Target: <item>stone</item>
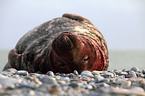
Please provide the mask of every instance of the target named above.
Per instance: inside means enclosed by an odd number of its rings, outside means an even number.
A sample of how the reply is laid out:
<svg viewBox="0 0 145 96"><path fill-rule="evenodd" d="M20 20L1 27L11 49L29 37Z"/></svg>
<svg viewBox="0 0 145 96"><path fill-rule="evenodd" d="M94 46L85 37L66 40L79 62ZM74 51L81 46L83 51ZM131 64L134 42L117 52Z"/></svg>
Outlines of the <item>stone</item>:
<svg viewBox="0 0 145 96"><path fill-rule="evenodd" d="M0 78L6 78L9 77L2 74L0 74Z"/></svg>
<svg viewBox="0 0 145 96"><path fill-rule="evenodd" d="M74 70L73 74L74 72L74 75L79 75L78 71L76 70Z"/></svg>
<svg viewBox="0 0 145 96"><path fill-rule="evenodd" d="M128 73L126 72L120 72L120 75L128 75Z"/></svg>
<svg viewBox="0 0 145 96"><path fill-rule="evenodd" d="M24 76L28 76L29 73L27 71L23 70L18 70L20 71L16 71L15 74Z"/></svg>
<svg viewBox="0 0 145 96"><path fill-rule="evenodd" d="M0 89L4 88L3 87L1 83L0 85Z"/></svg>
<svg viewBox="0 0 145 96"><path fill-rule="evenodd" d="M115 72L111 71L97 71L91 72L91 75L93 75L93 77L87 75L90 74L90 71L82 75L73 74L76 72L65 74L60 73L57 75L51 76L53 75L48 76L48 74L45 74L31 73L26 76L20 75L6 71L3 73L8 74L13 74L9 77L8 75L4 75L0 73L0 93L9 95L14 96L21 96L22 94L26 96L51 96L49 95L55 96L59 95L64 96L73 96L71 95L79 96L83 96L81 95L88 96L145 96L145 78L142 76L137 75L139 74L143 74L143 73L138 71L134 72L133 70L129 70L127 73L124 68L124 71L119 71L120 75L116 75ZM102 76L105 74L109 74L111 73L115 76ZM127 75L131 77L124 76ZM135 74L136 76L133 75Z"/></svg>
<svg viewBox="0 0 145 96"><path fill-rule="evenodd" d="M81 75L84 76L90 77L94 77L92 73L89 71L86 70L82 72Z"/></svg>
<svg viewBox="0 0 145 96"><path fill-rule="evenodd" d="M18 79L20 78L20 75L14 75L11 77Z"/></svg>
<svg viewBox="0 0 145 96"><path fill-rule="evenodd" d="M117 78L114 83L117 84L121 84L127 80L123 79Z"/></svg>
<svg viewBox="0 0 145 96"><path fill-rule="evenodd" d="M139 87L140 87L144 89L145 91L145 82L141 83L140 82Z"/></svg>
<svg viewBox="0 0 145 96"><path fill-rule="evenodd" d="M137 67L132 67L131 70L135 72L138 72L139 70L139 68Z"/></svg>
<svg viewBox="0 0 145 96"><path fill-rule="evenodd" d="M2 71L1 74L5 76L9 76L9 77L13 75L13 74L7 71Z"/></svg>
<svg viewBox="0 0 145 96"><path fill-rule="evenodd" d="M116 71L114 72L116 75L120 75L120 71Z"/></svg>
<svg viewBox="0 0 145 96"><path fill-rule="evenodd" d="M64 77L63 80L68 83L70 82L70 79L68 77Z"/></svg>
<svg viewBox="0 0 145 96"><path fill-rule="evenodd" d="M35 91L34 90L30 90L28 94L28 96L35 96Z"/></svg>
<svg viewBox="0 0 145 96"><path fill-rule="evenodd" d="M91 85L87 85L87 87L85 88L89 89L93 89L93 86Z"/></svg>
<svg viewBox="0 0 145 96"><path fill-rule="evenodd" d="M70 83L69 86L71 86L73 88L78 88L78 84L76 83Z"/></svg>
<svg viewBox="0 0 145 96"><path fill-rule="evenodd" d="M122 81L121 87L130 87L131 85L131 81L124 81L123 83Z"/></svg>
<svg viewBox="0 0 145 96"><path fill-rule="evenodd" d="M7 86L3 86L6 87L6 88L11 90L15 88L15 85L14 84Z"/></svg>
<svg viewBox="0 0 145 96"><path fill-rule="evenodd" d="M115 88L113 87L109 88L103 88L100 90L106 94L110 94L108 95L111 96L145 96L145 92L143 92L142 88L137 88L139 87L135 88L131 87L130 89L127 89L116 87ZM114 95L112 95L112 94L113 94Z"/></svg>
<svg viewBox="0 0 145 96"><path fill-rule="evenodd" d="M89 86L90 84L93 88L91 89L97 89L97 85L96 87L95 82L89 82Z"/></svg>
<svg viewBox="0 0 145 96"><path fill-rule="evenodd" d="M59 82L57 83L61 85L65 85L68 84L64 81L60 80L56 82Z"/></svg>
<svg viewBox="0 0 145 96"><path fill-rule="evenodd" d="M57 82L55 78L47 76L45 76L41 79L39 80L42 82L48 84L57 84Z"/></svg>
<svg viewBox="0 0 145 96"><path fill-rule="evenodd" d="M44 78L42 77L47 76L49 75L45 75L36 73L30 73L30 76L35 76L39 79Z"/></svg>
<svg viewBox="0 0 145 96"><path fill-rule="evenodd" d="M129 71L126 69L122 69L122 73L123 72Z"/></svg>
<svg viewBox="0 0 145 96"><path fill-rule="evenodd" d="M93 79L86 77L88 78L82 78L82 81L87 81L87 82L92 80Z"/></svg>
<svg viewBox="0 0 145 96"><path fill-rule="evenodd" d="M25 79L29 80L33 80L34 78L30 76L24 76ZM18 74L18 76L19 76L19 75Z"/></svg>
<svg viewBox="0 0 145 96"><path fill-rule="evenodd" d="M72 73L70 73L69 76L69 78L75 78L73 77L77 76Z"/></svg>
<svg viewBox="0 0 145 96"><path fill-rule="evenodd" d="M13 68L10 68L5 71L12 73L15 73L17 70Z"/></svg>
<svg viewBox="0 0 145 96"><path fill-rule="evenodd" d="M95 82L99 82L105 79L103 78L105 77L103 77L99 75L95 75L94 78L95 78Z"/></svg>
<svg viewBox="0 0 145 96"><path fill-rule="evenodd" d="M140 77L144 78L144 74L142 73L136 72L136 76L139 77Z"/></svg>
<svg viewBox="0 0 145 96"><path fill-rule="evenodd" d="M48 71L46 74L49 76L55 77L53 76L55 76L53 72L52 71Z"/></svg>
<svg viewBox="0 0 145 96"><path fill-rule="evenodd" d="M92 71L92 74L95 75L100 75L101 71Z"/></svg>
<svg viewBox="0 0 145 96"><path fill-rule="evenodd" d="M109 87L109 85L103 82L104 83L97 83L96 86L101 87Z"/></svg>
<svg viewBox="0 0 145 96"><path fill-rule="evenodd" d="M108 78L103 78L105 79L101 80L101 82L109 83L110 81L110 79Z"/></svg>
<svg viewBox="0 0 145 96"><path fill-rule="evenodd" d="M24 88L33 89L33 90L37 88L38 87L36 87L34 82L30 82L32 83L24 83L26 84L22 83L20 84L15 88L20 88L18 89Z"/></svg>
<svg viewBox="0 0 145 96"><path fill-rule="evenodd" d="M129 74L132 78L136 78L137 77L135 72L134 71L130 71Z"/></svg>
<svg viewBox="0 0 145 96"><path fill-rule="evenodd" d="M39 79L35 78L37 79L34 79L35 84L36 83L39 83Z"/></svg>
<svg viewBox="0 0 145 96"><path fill-rule="evenodd" d="M0 78L0 85L7 87L12 85L21 83L23 81L21 79L9 78Z"/></svg>
<svg viewBox="0 0 145 96"><path fill-rule="evenodd" d="M61 90L56 86L52 86L51 89L50 89L47 91L51 94L61 94Z"/></svg>
<svg viewBox="0 0 145 96"><path fill-rule="evenodd" d="M130 90L133 91L141 92L145 92L143 88L139 87L131 87Z"/></svg>
<svg viewBox="0 0 145 96"><path fill-rule="evenodd" d="M106 71L103 71L101 75L102 76L106 78L113 77L114 77L114 74Z"/></svg>
<svg viewBox="0 0 145 96"><path fill-rule="evenodd" d="M144 70L143 68L142 73L145 74L145 69Z"/></svg>
<svg viewBox="0 0 145 96"><path fill-rule="evenodd" d="M137 81L137 84L144 83L145 81L144 79L141 79Z"/></svg>

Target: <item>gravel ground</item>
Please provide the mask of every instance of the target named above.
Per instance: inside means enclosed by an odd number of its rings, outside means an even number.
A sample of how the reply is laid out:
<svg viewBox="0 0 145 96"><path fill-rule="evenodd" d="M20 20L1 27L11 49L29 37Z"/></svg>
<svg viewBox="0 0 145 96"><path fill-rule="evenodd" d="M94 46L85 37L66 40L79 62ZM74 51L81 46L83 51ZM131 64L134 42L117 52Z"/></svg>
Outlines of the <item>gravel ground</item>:
<svg viewBox="0 0 145 96"><path fill-rule="evenodd" d="M40 72L36 73L28 73L27 71L23 70L17 70L12 68L5 70L7 71L0 72L0 96L145 96L145 70L140 70L136 67L132 67L131 69L116 70L106 71L95 71L91 72L86 70L79 74L75 69L73 73L66 74L54 73L52 71L48 71L47 74L41 74Z"/></svg>

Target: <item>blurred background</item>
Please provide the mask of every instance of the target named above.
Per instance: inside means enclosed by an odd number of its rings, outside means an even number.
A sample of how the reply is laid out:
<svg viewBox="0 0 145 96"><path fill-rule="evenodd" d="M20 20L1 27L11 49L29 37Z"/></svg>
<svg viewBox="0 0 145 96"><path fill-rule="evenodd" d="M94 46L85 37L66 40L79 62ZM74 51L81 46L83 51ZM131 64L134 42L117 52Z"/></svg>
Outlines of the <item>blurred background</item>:
<svg viewBox="0 0 145 96"><path fill-rule="evenodd" d="M5 64L6 64L7 60L8 51L13 48L14 48L19 39L27 32L37 26L47 21L57 17L61 17L63 13L72 13L76 14L81 15L87 18L101 31L105 38L107 42L109 51L110 63L109 70L116 69L125 69L123 68L129 69L132 67L136 66L141 69L145 69L145 0L0 0L0 72Z"/></svg>

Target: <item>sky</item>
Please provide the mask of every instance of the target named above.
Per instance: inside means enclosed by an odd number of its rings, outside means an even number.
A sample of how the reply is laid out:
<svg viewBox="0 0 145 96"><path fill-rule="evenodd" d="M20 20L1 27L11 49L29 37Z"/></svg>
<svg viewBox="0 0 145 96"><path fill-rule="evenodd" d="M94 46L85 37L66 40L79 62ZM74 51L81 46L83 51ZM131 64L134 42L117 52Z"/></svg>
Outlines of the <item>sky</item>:
<svg viewBox="0 0 145 96"><path fill-rule="evenodd" d="M110 50L115 49L127 49L132 50L136 49L143 50L145 49L145 0L0 0L0 49L10 49L14 48L19 39L26 33L30 30L39 25L45 22L57 17L61 17L63 13L71 13L81 15L87 18L101 31L107 42L108 47Z"/></svg>

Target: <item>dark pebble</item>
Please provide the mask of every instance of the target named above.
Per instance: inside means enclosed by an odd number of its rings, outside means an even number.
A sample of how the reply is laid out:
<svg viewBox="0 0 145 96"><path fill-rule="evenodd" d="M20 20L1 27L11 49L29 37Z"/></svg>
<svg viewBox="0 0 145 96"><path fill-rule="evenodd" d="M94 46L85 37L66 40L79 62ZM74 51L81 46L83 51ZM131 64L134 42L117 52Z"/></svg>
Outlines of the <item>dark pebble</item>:
<svg viewBox="0 0 145 96"><path fill-rule="evenodd" d="M77 88L78 86L78 84L76 83L70 83L69 86L71 86L73 88Z"/></svg>

